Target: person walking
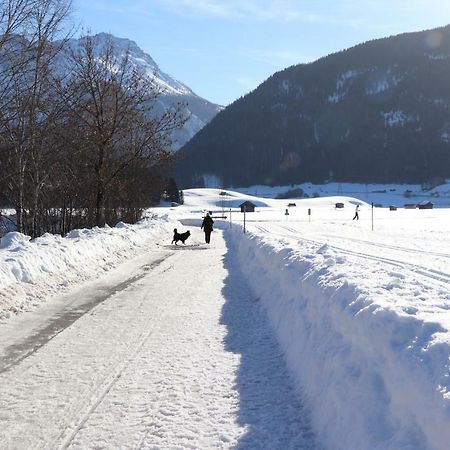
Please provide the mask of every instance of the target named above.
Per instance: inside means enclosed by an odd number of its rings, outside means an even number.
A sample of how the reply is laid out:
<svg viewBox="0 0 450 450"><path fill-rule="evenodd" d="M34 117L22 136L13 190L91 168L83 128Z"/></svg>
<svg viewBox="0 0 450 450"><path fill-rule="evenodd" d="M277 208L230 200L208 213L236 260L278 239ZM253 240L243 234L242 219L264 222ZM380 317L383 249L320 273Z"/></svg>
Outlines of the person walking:
<svg viewBox="0 0 450 450"><path fill-rule="evenodd" d="M210 242L210 237L211 233L213 230L213 226L214 222L209 213L207 213L203 220L201 227L204 231L205 235L205 242L209 244Z"/></svg>
<svg viewBox="0 0 450 450"><path fill-rule="evenodd" d="M355 212L355 214L352 220L359 220L359 205L356 205Z"/></svg>

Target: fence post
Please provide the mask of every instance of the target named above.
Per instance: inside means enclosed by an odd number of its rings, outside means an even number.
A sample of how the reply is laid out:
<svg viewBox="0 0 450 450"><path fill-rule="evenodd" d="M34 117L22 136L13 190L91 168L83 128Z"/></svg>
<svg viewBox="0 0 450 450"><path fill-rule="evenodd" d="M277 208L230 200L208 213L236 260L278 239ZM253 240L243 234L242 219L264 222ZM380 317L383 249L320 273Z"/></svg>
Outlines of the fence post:
<svg viewBox="0 0 450 450"><path fill-rule="evenodd" d="M372 231L374 231L374 204L372 201L371 206L371 217L372 227Z"/></svg>

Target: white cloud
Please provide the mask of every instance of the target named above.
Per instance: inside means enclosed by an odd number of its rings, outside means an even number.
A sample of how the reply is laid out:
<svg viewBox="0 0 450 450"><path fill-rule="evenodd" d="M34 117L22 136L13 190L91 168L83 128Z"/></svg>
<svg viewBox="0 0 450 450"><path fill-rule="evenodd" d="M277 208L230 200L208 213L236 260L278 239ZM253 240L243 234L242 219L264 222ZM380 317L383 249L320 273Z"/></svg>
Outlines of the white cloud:
<svg viewBox="0 0 450 450"><path fill-rule="evenodd" d="M390 32L395 33L400 29L404 31L410 31L417 28L417 23L426 19L427 27L442 25L442 17L450 13L450 2L442 0L411 0L405 3L397 0L248 0L78 0L79 3L86 4L99 11L111 11L121 14L134 14L157 17L157 9L165 9L182 16L216 18L233 21L290 22L316 24L334 24L361 29L370 29L386 33Z"/></svg>
<svg viewBox="0 0 450 450"><path fill-rule="evenodd" d="M154 16L151 6L149 2L145 0L134 1L124 2L120 4L114 3L107 0L79 0L79 3L99 12L105 12L118 14L122 15L129 14L148 16Z"/></svg>
<svg viewBox="0 0 450 450"><path fill-rule="evenodd" d="M156 0L161 6L167 7L180 14L193 13L217 17L228 18L232 17L233 10L228 3L218 0Z"/></svg>
<svg viewBox="0 0 450 450"><path fill-rule="evenodd" d="M320 14L309 12L298 7L298 1L292 0L156 0L161 6L168 7L174 11L181 14L189 13L229 19L246 19L251 18L261 21L294 21L299 20L311 22L320 22L333 20L332 18L324 16Z"/></svg>
<svg viewBox="0 0 450 450"><path fill-rule="evenodd" d="M185 15L217 18L236 21L241 20L250 21L287 23L292 22L315 24L336 24L356 28L376 28L380 27L366 14L365 4L374 7L371 0L342 0L338 2L330 0L201 0L146 0L152 3L181 15ZM383 3L389 0L375 0Z"/></svg>

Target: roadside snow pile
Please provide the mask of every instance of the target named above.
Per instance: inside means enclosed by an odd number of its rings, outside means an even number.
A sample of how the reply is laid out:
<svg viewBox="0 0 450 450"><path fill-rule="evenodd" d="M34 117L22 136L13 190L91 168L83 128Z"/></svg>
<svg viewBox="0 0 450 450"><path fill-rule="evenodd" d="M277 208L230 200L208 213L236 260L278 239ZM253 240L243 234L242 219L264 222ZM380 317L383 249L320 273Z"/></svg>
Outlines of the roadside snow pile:
<svg viewBox="0 0 450 450"><path fill-rule="evenodd" d="M371 261L365 266L364 257L339 253L326 244L318 246L311 241L291 240L287 237L277 238L259 233L243 235L240 227L225 233L231 249L238 252L241 266L254 292L267 312L295 381L307 395L306 401L312 412L314 430L326 447L338 450L409 449L447 449L450 441L450 374L449 370L450 340L448 329L449 316L442 303L445 299L433 286L424 284L400 268L396 271ZM411 299L413 289L417 298Z"/></svg>
<svg viewBox="0 0 450 450"><path fill-rule="evenodd" d="M171 235L173 224L169 224L167 217L158 219L145 219L133 226L120 222L115 228L111 227L73 230L64 238L58 235L46 234L32 241L29 237L17 232L10 232L0 239L0 319L8 317L12 313L26 310L54 294L67 291L69 286L96 277L113 268L123 261L143 250L155 248L156 242Z"/></svg>
<svg viewBox="0 0 450 450"><path fill-rule="evenodd" d="M31 237L25 235L18 232L10 232L2 238L0 240L0 249L15 248L21 246L26 246L31 239Z"/></svg>

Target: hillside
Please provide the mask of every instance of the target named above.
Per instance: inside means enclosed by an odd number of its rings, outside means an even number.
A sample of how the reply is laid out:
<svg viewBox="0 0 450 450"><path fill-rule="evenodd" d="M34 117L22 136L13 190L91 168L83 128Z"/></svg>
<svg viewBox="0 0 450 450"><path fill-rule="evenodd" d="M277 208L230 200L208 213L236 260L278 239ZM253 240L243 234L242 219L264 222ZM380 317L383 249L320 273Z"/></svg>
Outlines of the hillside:
<svg viewBox="0 0 450 450"><path fill-rule="evenodd" d="M205 185L212 179L221 186L248 186L254 184L285 184L303 182L408 182L413 183L450 175L450 84L447 77L450 72L450 26L438 29L402 35L371 41L323 58L313 63L293 66L273 75L255 90L227 107L180 150L183 157L178 169L179 178L184 186Z"/></svg>

